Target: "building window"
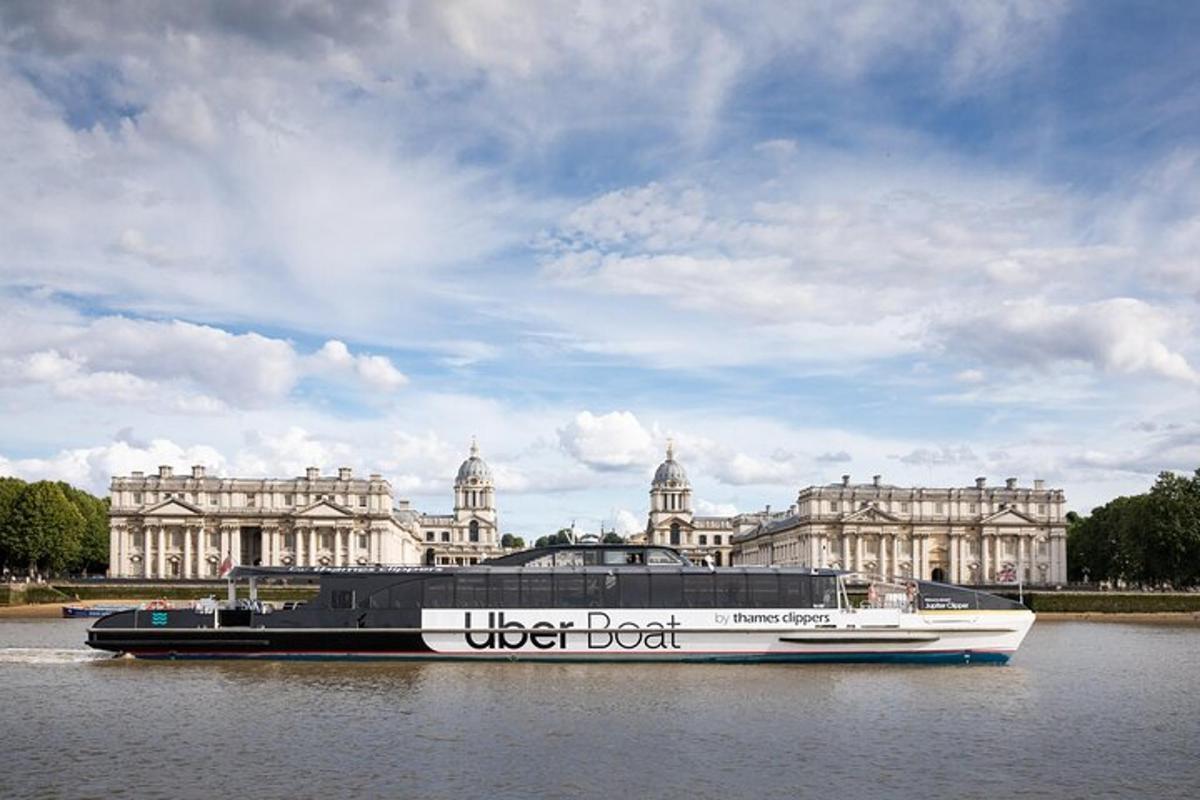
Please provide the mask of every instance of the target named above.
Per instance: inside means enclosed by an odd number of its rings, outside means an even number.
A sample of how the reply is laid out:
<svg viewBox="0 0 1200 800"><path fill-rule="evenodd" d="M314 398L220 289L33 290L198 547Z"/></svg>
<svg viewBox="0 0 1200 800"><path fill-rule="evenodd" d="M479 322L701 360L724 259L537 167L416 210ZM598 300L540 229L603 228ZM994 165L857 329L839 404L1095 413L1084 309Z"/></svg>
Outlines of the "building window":
<svg viewBox="0 0 1200 800"><path fill-rule="evenodd" d="M246 496L246 506L252 508L256 506L256 495L252 493L248 493Z"/></svg>
<svg viewBox="0 0 1200 800"><path fill-rule="evenodd" d="M216 493L210 493L209 498L210 505L215 506L219 505L219 495Z"/></svg>
<svg viewBox="0 0 1200 800"><path fill-rule="evenodd" d="M367 505L367 499L366 495L358 495L358 506L361 508L365 508Z"/></svg>
<svg viewBox="0 0 1200 800"><path fill-rule="evenodd" d="M426 531L425 535L425 539L427 542L431 542L435 541L436 537L436 533L432 531Z"/></svg>
<svg viewBox="0 0 1200 800"><path fill-rule="evenodd" d="M368 535L365 533L360 533L357 538L358 538L358 548L361 550L367 550L369 545Z"/></svg>
<svg viewBox="0 0 1200 800"><path fill-rule="evenodd" d="M319 539L319 548L326 550L333 550L333 536L329 533L321 533Z"/></svg>
<svg viewBox="0 0 1200 800"><path fill-rule="evenodd" d="M971 503L970 505L969 503L969 513L974 514L977 512L977 506L975 503Z"/></svg>
<svg viewBox="0 0 1200 800"><path fill-rule="evenodd" d="M830 508L831 512L837 512L839 509L839 503L836 501L831 501Z"/></svg>
<svg viewBox="0 0 1200 800"><path fill-rule="evenodd" d="M681 531L679 523L672 523L670 530L670 544L673 546L679 546L681 541Z"/></svg>
<svg viewBox="0 0 1200 800"><path fill-rule="evenodd" d="M469 541L473 543L477 543L480 541L479 536L479 524L477 520L471 520L469 527Z"/></svg>
<svg viewBox="0 0 1200 800"><path fill-rule="evenodd" d="M941 502L937 502L935 505L935 513L940 514L944 513L944 504Z"/></svg>
<svg viewBox="0 0 1200 800"><path fill-rule="evenodd" d="M905 513L909 512L909 502L901 502L900 507L901 513Z"/></svg>
<svg viewBox="0 0 1200 800"><path fill-rule="evenodd" d="M1047 504L1038 504L1038 513L1043 515L1047 513Z"/></svg>
<svg viewBox="0 0 1200 800"><path fill-rule="evenodd" d="M698 544L701 545L707 545L707 536L704 534L699 534L698 539L699 539Z"/></svg>
<svg viewBox="0 0 1200 800"><path fill-rule="evenodd" d="M722 543L722 536L718 534L713 536L713 544L719 547Z"/></svg>
<svg viewBox="0 0 1200 800"><path fill-rule="evenodd" d="M293 494L285 493L283 497L283 501L286 506L292 506L294 502L294 498Z"/></svg>
<svg viewBox="0 0 1200 800"><path fill-rule="evenodd" d="M448 544L451 540L449 531L443 531L441 534L441 541Z"/></svg>
<svg viewBox="0 0 1200 800"><path fill-rule="evenodd" d="M136 504L142 504L142 493L136 491L133 495L133 502Z"/></svg>

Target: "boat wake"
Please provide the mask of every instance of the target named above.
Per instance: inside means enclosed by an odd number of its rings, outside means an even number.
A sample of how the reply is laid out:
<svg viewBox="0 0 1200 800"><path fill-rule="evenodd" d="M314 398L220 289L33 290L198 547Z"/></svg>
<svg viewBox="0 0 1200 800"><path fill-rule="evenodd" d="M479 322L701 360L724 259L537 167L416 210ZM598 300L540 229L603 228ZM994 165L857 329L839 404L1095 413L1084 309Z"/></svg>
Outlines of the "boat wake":
<svg viewBox="0 0 1200 800"><path fill-rule="evenodd" d="M17 648L0 648L0 664L69 664L111 659L112 654L86 649L45 648Z"/></svg>

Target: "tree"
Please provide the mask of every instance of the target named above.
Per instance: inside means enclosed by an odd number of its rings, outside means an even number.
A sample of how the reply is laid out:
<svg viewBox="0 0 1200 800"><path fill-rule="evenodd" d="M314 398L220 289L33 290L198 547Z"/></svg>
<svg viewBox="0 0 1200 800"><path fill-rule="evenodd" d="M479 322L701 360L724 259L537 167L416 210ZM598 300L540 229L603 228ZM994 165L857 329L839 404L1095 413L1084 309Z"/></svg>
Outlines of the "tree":
<svg viewBox="0 0 1200 800"><path fill-rule="evenodd" d="M85 526L81 542L80 555L77 563L71 565L71 569L101 571L107 567L109 558L109 528L108 519L109 499L96 497L85 491L72 487L68 484L59 481L58 485L67 499L71 502L84 518Z"/></svg>
<svg viewBox="0 0 1200 800"><path fill-rule="evenodd" d="M602 539L602 543L607 544L625 544L625 539L615 532L611 531L606 533Z"/></svg>
<svg viewBox="0 0 1200 800"><path fill-rule="evenodd" d="M507 533L502 536L501 541L501 546L505 548L516 549L521 549L525 548L525 543L522 537Z"/></svg>
<svg viewBox="0 0 1200 800"><path fill-rule="evenodd" d="M16 565L13 555L16 539L16 530L11 523L12 508L26 485L24 481L13 477L0 477L0 569L9 568Z"/></svg>
<svg viewBox="0 0 1200 800"><path fill-rule="evenodd" d="M562 528L557 533L550 535L541 537L535 541L535 546L540 547L570 544L572 543L572 536L570 528Z"/></svg>
<svg viewBox="0 0 1200 800"><path fill-rule="evenodd" d="M60 572L76 564L81 555L86 522L79 510L67 499L59 485L48 481L40 481L26 486L14 503L10 519L10 527L14 534L13 558L27 565L31 574L39 574L43 569L53 572Z"/></svg>

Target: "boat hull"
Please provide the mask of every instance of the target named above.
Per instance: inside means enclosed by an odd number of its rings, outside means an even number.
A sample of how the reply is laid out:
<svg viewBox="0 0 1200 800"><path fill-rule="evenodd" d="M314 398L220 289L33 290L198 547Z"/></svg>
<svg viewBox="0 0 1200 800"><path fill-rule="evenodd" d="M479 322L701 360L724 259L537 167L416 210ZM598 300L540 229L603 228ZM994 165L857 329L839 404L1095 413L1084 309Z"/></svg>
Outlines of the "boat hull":
<svg viewBox="0 0 1200 800"><path fill-rule="evenodd" d="M1029 611L976 613L966 616L950 613L881 616L833 614L826 627L753 626L730 629L697 626L683 611L654 614L665 623L647 619L625 620L621 626L595 627L584 611L575 625L560 615L554 628L537 614L476 616L427 615L419 628L365 627L361 628L205 627L97 627L89 631L88 644L95 648L152 659L546 661L551 662L858 663L1005 663L1013 655L1034 620ZM669 627L679 616L693 623Z"/></svg>

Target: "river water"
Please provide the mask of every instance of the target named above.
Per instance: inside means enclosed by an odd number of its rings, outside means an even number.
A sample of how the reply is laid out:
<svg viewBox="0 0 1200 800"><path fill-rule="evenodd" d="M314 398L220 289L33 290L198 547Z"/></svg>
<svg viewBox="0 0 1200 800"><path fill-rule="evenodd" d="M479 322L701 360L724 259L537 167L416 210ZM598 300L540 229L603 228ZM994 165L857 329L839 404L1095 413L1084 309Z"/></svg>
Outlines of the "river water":
<svg viewBox="0 0 1200 800"><path fill-rule="evenodd" d="M1200 626L1039 621L1009 666L485 664L160 663L105 659L81 646L88 620L0 620L0 710L6 723L0 754L0 797L323 798L356 797L615 797L619 798L838 797L1200 797Z"/></svg>

